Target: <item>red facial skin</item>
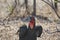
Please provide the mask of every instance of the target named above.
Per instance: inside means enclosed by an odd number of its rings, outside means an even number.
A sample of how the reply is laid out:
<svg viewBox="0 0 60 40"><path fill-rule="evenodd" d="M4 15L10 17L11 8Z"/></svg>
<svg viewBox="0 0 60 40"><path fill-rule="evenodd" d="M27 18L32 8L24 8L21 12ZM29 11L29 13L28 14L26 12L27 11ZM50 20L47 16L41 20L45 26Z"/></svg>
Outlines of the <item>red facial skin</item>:
<svg viewBox="0 0 60 40"><path fill-rule="evenodd" d="M29 23L30 28L33 29L34 27L35 22L33 21L35 21L33 16L31 20Z"/></svg>

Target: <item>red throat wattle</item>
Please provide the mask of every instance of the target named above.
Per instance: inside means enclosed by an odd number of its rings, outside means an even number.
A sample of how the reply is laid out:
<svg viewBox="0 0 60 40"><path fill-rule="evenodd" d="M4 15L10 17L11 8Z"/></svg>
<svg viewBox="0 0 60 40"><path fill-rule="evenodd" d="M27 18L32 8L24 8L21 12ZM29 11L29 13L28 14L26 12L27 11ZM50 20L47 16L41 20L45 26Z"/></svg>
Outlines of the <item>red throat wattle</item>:
<svg viewBox="0 0 60 40"><path fill-rule="evenodd" d="M35 21L34 23L34 18L33 16L30 22L29 22L29 26L31 27L34 27ZM34 25L32 26L30 26L30 25Z"/></svg>

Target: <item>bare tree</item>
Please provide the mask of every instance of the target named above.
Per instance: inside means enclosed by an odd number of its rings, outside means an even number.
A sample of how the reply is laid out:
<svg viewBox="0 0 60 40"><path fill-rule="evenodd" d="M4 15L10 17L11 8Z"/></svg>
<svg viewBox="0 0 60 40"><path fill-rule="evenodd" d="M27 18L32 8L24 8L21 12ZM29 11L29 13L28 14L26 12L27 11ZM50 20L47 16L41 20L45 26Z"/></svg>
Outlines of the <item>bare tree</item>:
<svg viewBox="0 0 60 40"><path fill-rule="evenodd" d="M52 0L50 1L52 2L48 1L48 2L44 0L41 0L50 6L55 12L58 18L60 18L60 17L57 12L58 9L56 8L58 8L57 3L54 2L54 5ZM54 0L54 1L55 1L56 0ZM59 0L57 0L57 1L58 1Z"/></svg>
<svg viewBox="0 0 60 40"><path fill-rule="evenodd" d="M33 15L36 15L36 0L34 0L33 3Z"/></svg>

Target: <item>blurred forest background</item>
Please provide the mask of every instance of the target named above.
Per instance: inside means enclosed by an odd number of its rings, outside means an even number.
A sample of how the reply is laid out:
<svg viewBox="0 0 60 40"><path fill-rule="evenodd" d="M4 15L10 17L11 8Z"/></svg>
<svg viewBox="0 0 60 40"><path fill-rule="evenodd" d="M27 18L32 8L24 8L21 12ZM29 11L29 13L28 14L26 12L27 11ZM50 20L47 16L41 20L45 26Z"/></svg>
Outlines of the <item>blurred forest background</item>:
<svg viewBox="0 0 60 40"><path fill-rule="evenodd" d="M19 38L18 34L16 34L17 32L21 25L22 26L24 23L25 25L26 23L27 27L30 19L30 16L34 15L33 16L35 17L36 21L36 25L41 25L43 28L43 32L41 36L42 37L37 38L37 40L60 40L60 0L0 0L0 40L18 40Z"/></svg>

